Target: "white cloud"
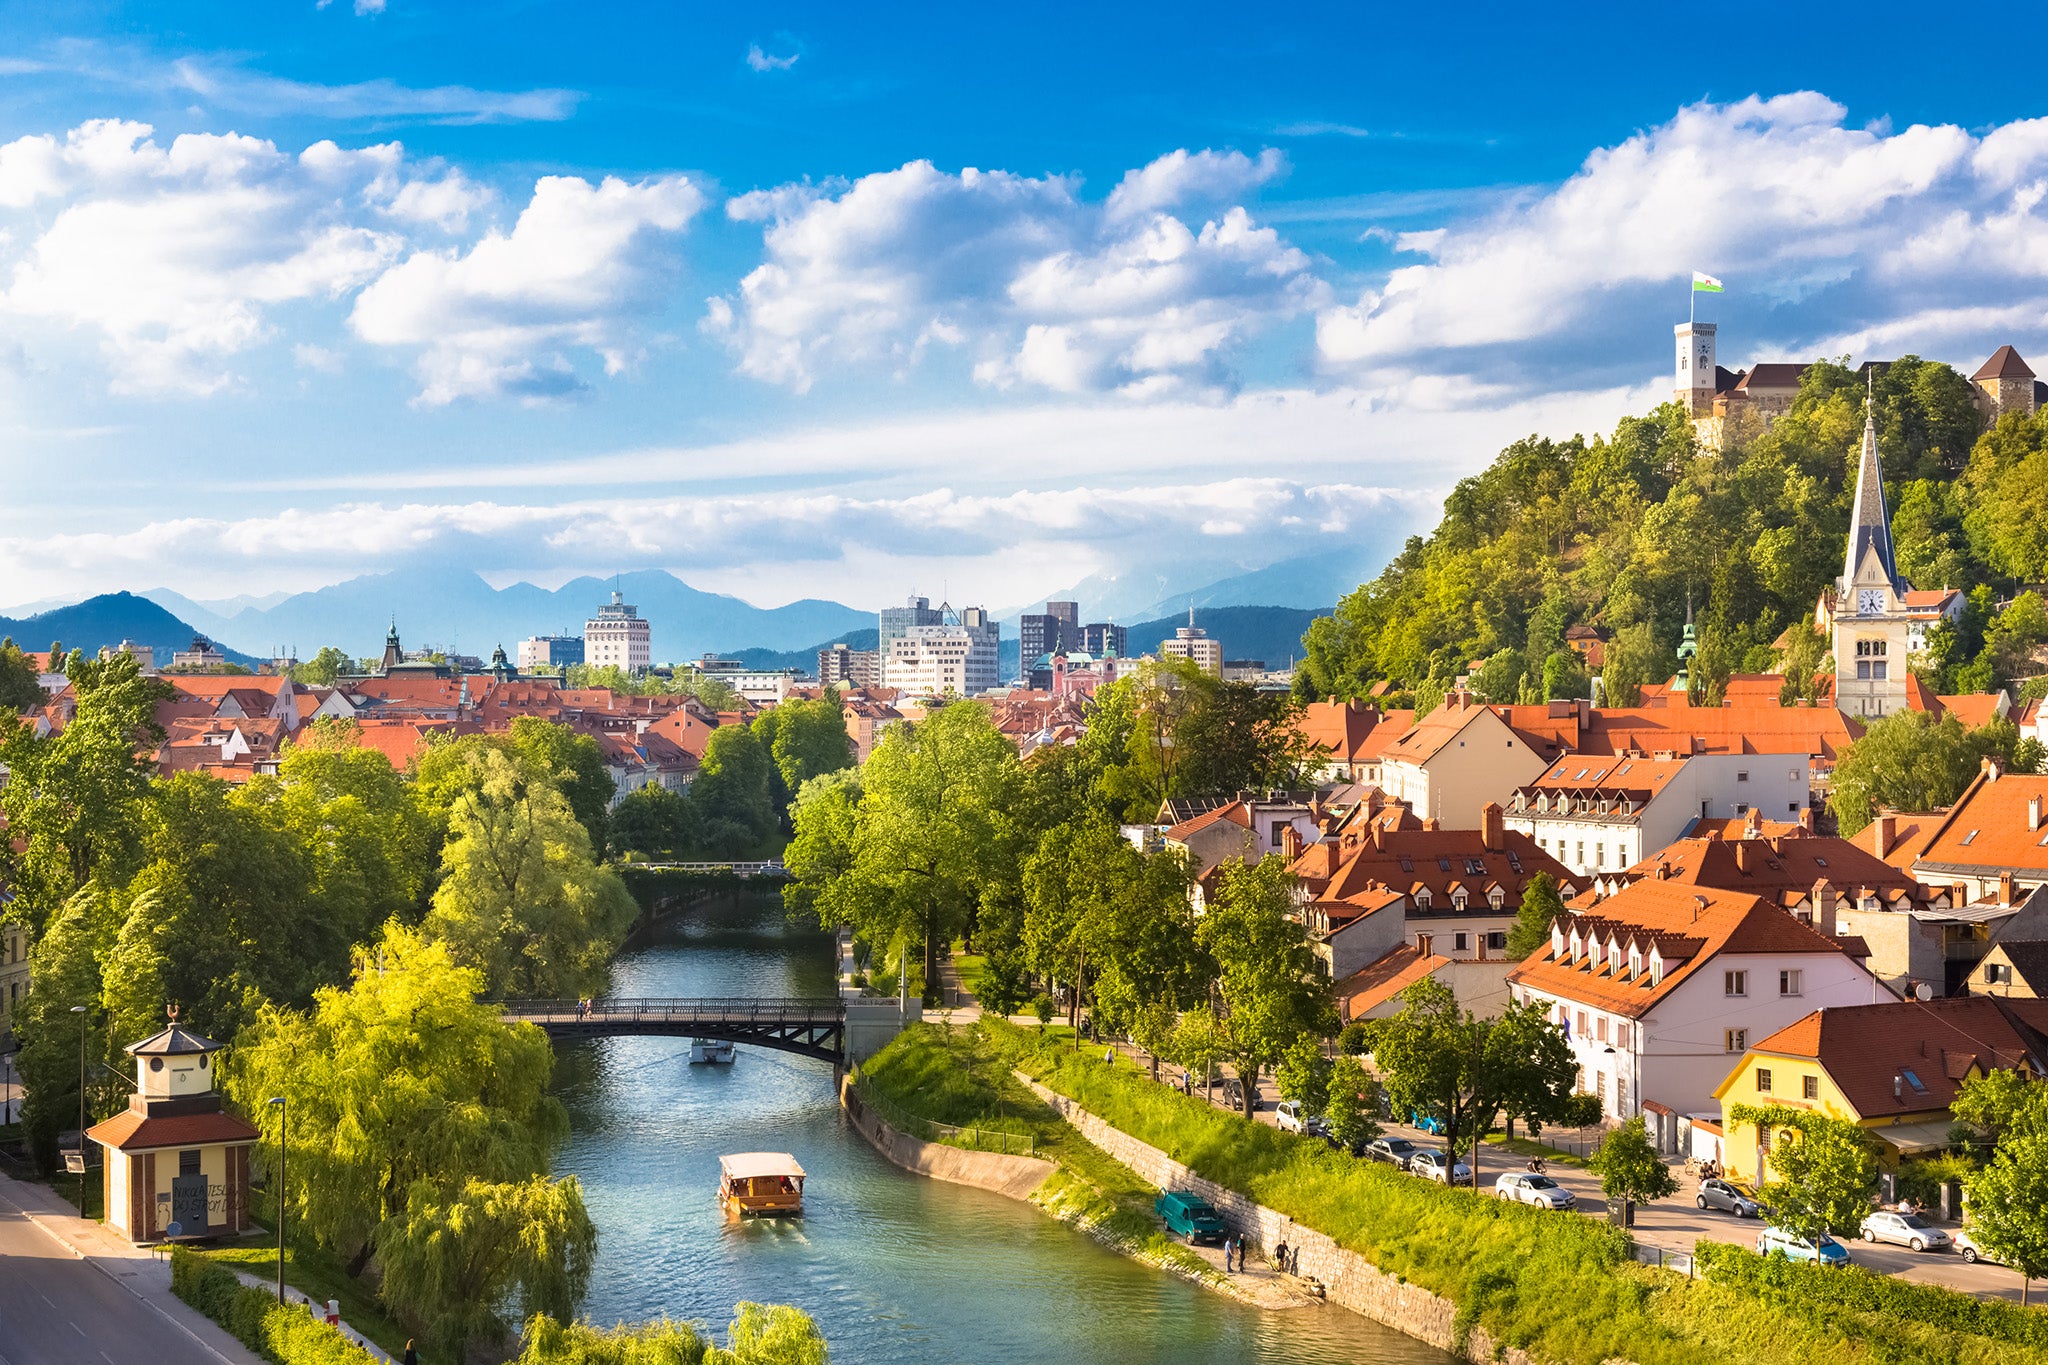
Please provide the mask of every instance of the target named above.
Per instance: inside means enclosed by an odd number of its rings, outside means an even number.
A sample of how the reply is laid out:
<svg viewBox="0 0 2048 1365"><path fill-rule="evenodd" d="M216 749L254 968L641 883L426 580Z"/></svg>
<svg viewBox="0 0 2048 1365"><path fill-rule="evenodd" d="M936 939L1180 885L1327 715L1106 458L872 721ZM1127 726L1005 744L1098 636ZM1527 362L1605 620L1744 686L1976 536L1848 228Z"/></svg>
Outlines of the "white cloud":
<svg viewBox="0 0 2048 1365"><path fill-rule="evenodd" d="M2048 120L2005 125L1980 136L1952 126L1850 127L1843 107L1813 92L1682 108L1672 120L1591 155L1565 184L1439 233L1406 233L1398 244L1429 259L1397 270L1351 305L1326 309L1318 319L1318 352L1331 368L1479 375L1510 385L1625 364L1639 372L1655 363L1639 338L1644 318L1665 316L1681 301L1690 269L1706 269L1729 282L1723 307L1749 320L1744 349L1821 354L1850 342L1936 352L1951 342L1982 343L1983 314L1956 303L1995 294L2006 308L2002 322L2038 337L2048 323Z"/></svg>
<svg viewBox="0 0 2048 1365"><path fill-rule="evenodd" d="M355 120L416 121L462 125L519 122L557 122L569 119L585 96L580 91L552 88L517 91L482 90L462 85L410 87L386 78L335 85L301 81L188 57L169 64L168 82L223 110L264 116L287 114ZM128 84L150 84L162 78L149 64L129 61L111 67L94 67L89 74L114 77Z"/></svg>
<svg viewBox="0 0 2048 1365"><path fill-rule="evenodd" d="M26 229L9 267L5 246L0 244L0 315L82 330L96 337L111 367L110 386L121 392L214 392L235 380L229 360L269 336L268 309L292 301L338 297L376 275L400 250L397 235L353 221L352 210L379 183L398 193L402 151L395 144L348 152L322 142L295 158L266 141L238 135L186 134L161 147L147 125L97 120L74 129L63 139L32 135L0 147L0 209L22 210Z"/></svg>
<svg viewBox="0 0 2048 1365"><path fill-rule="evenodd" d="M597 187L577 177L542 177L510 233L492 231L466 250L419 251L384 273L358 295L349 322L359 337L376 344L419 350L420 402L436 406L463 398L511 396L533 401L561 398L582 388L568 353L579 350L597 352L610 374L626 364L628 319L649 307L676 263L665 238L682 231L705 202L702 193L684 176L666 176L635 183L608 177Z"/></svg>
<svg viewBox="0 0 2048 1365"><path fill-rule="evenodd" d="M1173 153L1126 175L1104 204L1083 201L1073 180L970 169L949 176L924 160L848 183L784 186L741 196L727 205L734 220L765 222L766 261L743 279L737 295L710 300L703 327L732 346L743 373L803 390L827 365L884 366L901 373L917 364L934 342L964 351L979 382L1000 387L1021 384L1069 392L1120 391L1135 398L1229 390L1235 349L1260 330L1316 305L1323 291L1307 257L1235 206L1186 220L1168 211L1186 205L1221 205L1282 172L1278 154Z"/></svg>
<svg viewBox="0 0 2048 1365"><path fill-rule="evenodd" d="M800 60L801 52L793 52L787 55L771 55L758 43L750 45L746 58L747 65L757 73L788 71Z"/></svg>

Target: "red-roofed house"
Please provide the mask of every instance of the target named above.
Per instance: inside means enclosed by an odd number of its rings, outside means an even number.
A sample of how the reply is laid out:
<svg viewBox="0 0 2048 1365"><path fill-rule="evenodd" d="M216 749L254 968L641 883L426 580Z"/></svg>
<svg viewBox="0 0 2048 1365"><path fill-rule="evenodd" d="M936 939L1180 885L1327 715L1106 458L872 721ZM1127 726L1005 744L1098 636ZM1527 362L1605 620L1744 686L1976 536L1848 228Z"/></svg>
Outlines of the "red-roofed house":
<svg viewBox="0 0 2048 1365"><path fill-rule="evenodd" d="M1327 700L1305 704L1297 728L1305 737L1323 750L1326 758L1314 777L1317 785L1360 782L1378 785L1381 780L1380 766L1386 749L1413 725L1412 710L1383 711L1375 705L1332 697Z"/></svg>
<svg viewBox="0 0 2048 1365"><path fill-rule="evenodd" d="M1581 1070L1581 1089L1600 1095L1610 1119L1618 1122L1643 1111L1649 1101L1661 1150L1676 1149L1676 1116L1713 1111L1715 1089L1752 1043L1820 1006L1870 1003L1894 997L1844 946L1755 895L1649 878L1556 925L1550 946L1520 963L1507 977L1514 998L1541 1002L1566 1029Z"/></svg>
<svg viewBox="0 0 2048 1365"><path fill-rule="evenodd" d="M1434 820L1446 828L1477 829L1481 808L1490 802L1503 805L1515 790L1547 769L1551 737L1523 734L1498 712L1542 711L1546 708L1491 708L1459 689L1382 750L1380 784L1390 798L1405 802L1420 818Z"/></svg>
<svg viewBox="0 0 2048 1365"><path fill-rule="evenodd" d="M249 1228L249 1149L260 1135L246 1120L226 1112L214 1087L213 1055L221 1046L173 1023L161 1033L125 1048L136 1060L137 1087L126 1109L87 1130L85 1137L103 1147L104 1206L108 1225L137 1243L161 1240L174 1228L180 1240L233 1235Z"/></svg>

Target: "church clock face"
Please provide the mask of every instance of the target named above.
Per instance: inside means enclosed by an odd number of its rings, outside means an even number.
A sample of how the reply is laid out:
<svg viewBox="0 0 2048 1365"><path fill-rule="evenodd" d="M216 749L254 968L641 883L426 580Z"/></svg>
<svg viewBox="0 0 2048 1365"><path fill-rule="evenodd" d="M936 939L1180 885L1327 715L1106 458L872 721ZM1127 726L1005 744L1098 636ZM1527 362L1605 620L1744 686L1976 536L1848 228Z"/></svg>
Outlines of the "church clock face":
<svg viewBox="0 0 2048 1365"><path fill-rule="evenodd" d="M1858 614L1866 616L1882 614L1886 604L1886 593L1881 589L1862 589L1858 595L1857 608Z"/></svg>

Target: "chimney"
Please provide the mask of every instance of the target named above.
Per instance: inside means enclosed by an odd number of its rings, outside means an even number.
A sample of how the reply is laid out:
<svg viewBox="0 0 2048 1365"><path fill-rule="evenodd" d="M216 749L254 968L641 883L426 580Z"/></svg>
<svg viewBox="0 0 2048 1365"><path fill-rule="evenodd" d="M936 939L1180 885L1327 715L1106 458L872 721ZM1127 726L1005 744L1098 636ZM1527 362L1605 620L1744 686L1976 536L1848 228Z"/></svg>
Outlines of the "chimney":
<svg viewBox="0 0 2048 1365"><path fill-rule="evenodd" d="M1744 838L1751 839L1761 836L1761 815L1760 808L1752 805L1746 815Z"/></svg>
<svg viewBox="0 0 2048 1365"><path fill-rule="evenodd" d="M1815 819L1813 807L1810 802L1799 809L1798 824L1801 831L1811 835L1815 830Z"/></svg>
<svg viewBox="0 0 2048 1365"><path fill-rule="evenodd" d="M2041 828L2043 811L2043 800L2041 795L2037 794L2029 798L2027 808L2028 830L2033 833Z"/></svg>
<svg viewBox="0 0 2048 1365"><path fill-rule="evenodd" d="M1427 932L1418 932L1416 936L1416 944L1419 956L1426 958L1432 955L1432 935Z"/></svg>
<svg viewBox="0 0 2048 1365"><path fill-rule="evenodd" d="M1999 892L1999 905L2004 906L2010 906L2014 904L2014 875L2010 870L2000 873Z"/></svg>
<svg viewBox="0 0 2048 1365"><path fill-rule="evenodd" d="M1280 843L1280 850L1284 858L1291 862L1299 858L1302 848L1301 837L1297 829L1291 823L1283 827Z"/></svg>
<svg viewBox="0 0 2048 1365"><path fill-rule="evenodd" d="M1503 850L1505 846L1504 812L1500 804L1490 801L1481 806L1481 821L1482 845L1486 850L1496 852Z"/></svg>
<svg viewBox="0 0 2048 1365"><path fill-rule="evenodd" d="M1759 846L1762 841L1751 838L1745 838L1733 844L1738 869L1745 875L1753 875L1760 867L1762 860L1762 851Z"/></svg>
<svg viewBox="0 0 2048 1365"><path fill-rule="evenodd" d="M1831 883L1823 878L1816 880L1812 892L1815 909L1814 927L1823 934L1833 938L1837 931L1837 896Z"/></svg>
<svg viewBox="0 0 2048 1365"><path fill-rule="evenodd" d="M1896 834L1896 818L1893 814L1885 813L1878 816L1875 821L1874 844L1874 852L1877 857L1885 858L1894 846Z"/></svg>
<svg viewBox="0 0 2048 1365"><path fill-rule="evenodd" d="M1328 697L1328 705L1335 706L1338 702L1338 697L1334 694L1330 694Z"/></svg>
<svg viewBox="0 0 2048 1365"><path fill-rule="evenodd" d="M1989 780L1995 782L2003 774L2003 766L2000 760L1994 755L1987 754L1981 759L1980 768L1983 775Z"/></svg>
<svg viewBox="0 0 2048 1365"><path fill-rule="evenodd" d="M1895 1074L1893 1083L1894 1097L1895 1101L1902 1101L1902 1078Z"/></svg>
<svg viewBox="0 0 2048 1365"><path fill-rule="evenodd" d="M1423 818L1422 825L1423 830L1428 831L1435 831L1439 829L1439 823L1436 817L1432 816Z"/></svg>
<svg viewBox="0 0 2048 1365"><path fill-rule="evenodd" d="M1669 878L1670 870L1668 862L1660 861L1657 866L1654 872L1654 879L1661 881Z"/></svg>
<svg viewBox="0 0 2048 1365"><path fill-rule="evenodd" d="M1693 899L1693 911L1692 922L1696 923L1699 915L1707 908L1708 902L1706 895L1696 893Z"/></svg>

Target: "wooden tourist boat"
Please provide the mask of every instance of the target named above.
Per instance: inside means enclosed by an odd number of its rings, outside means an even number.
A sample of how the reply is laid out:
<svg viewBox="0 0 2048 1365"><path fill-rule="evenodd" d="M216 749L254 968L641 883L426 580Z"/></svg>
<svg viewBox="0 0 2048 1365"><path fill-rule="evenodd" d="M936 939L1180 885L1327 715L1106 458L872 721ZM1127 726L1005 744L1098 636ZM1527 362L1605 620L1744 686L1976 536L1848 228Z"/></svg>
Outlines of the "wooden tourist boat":
<svg viewBox="0 0 2048 1365"><path fill-rule="evenodd" d="M729 1214L736 1216L789 1215L802 1213L802 1197L805 1172L792 1155L787 1153L754 1152L721 1156L720 1202Z"/></svg>
<svg viewBox="0 0 2048 1365"><path fill-rule="evenodd" d="M692 1040L689 1057L690 1064L706 1064L729 1065L734 1062L736 1054L735 1046L730 1040L697 1038Z"/></svg>

